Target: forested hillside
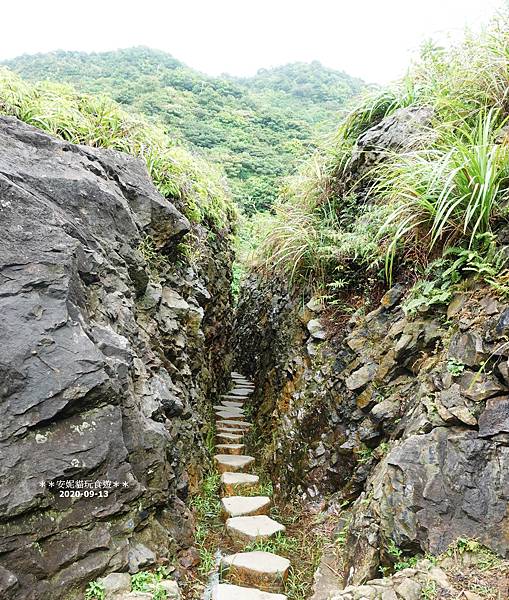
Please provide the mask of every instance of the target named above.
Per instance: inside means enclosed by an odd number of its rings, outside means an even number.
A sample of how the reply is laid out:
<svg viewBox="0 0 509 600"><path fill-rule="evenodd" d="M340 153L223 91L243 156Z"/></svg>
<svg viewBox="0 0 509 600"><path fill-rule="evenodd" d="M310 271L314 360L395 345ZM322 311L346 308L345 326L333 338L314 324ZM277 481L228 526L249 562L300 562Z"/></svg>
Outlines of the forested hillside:
<svg viewBox="0 0 509 600"><path fill-rule="evenodd" d="M103 53L57 52L32 56L26 55L4 63L27 79L37 81L46 79L71 83L81 91L108 94L123 105L163 121L172 136L178 137L204 152L207 157L225 168L235 199L248 210L268 207L277 195L281 177L291 173L301 158L308 154L321 133L334 130L345 102L366 86L362 81L344 73L329 69L316 62L310 64L296 63L269 70L262 70L253 78L209 77L186 66L166 53L142 47Z"/></svg>

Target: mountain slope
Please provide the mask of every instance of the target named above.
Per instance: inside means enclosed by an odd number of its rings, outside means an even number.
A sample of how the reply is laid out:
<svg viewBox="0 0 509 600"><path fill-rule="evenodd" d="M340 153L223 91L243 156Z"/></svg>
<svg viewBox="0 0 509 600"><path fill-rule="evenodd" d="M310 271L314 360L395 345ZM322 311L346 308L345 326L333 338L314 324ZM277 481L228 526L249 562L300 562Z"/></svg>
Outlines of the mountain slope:
<svg viewBox="0 0 509 600"><path fill-rule="evenodd" d="M44 79L72 83L81 91L108 94L121 103L164 122L170 133L192 144L214 161L224 166L237 201L249 211L251 207L264 208L270 205L277 194L280 178L292 172L299 159L305 156L320 132L332 130L337 122L344 103L364 87L363 82L344 73L325 68L319 63L296 63L270 70L262 70L253 78L210 77L193 70L166 53L142 47L102 53L58 52L31 56L27 55L3 63L31 81Z"/></svg>

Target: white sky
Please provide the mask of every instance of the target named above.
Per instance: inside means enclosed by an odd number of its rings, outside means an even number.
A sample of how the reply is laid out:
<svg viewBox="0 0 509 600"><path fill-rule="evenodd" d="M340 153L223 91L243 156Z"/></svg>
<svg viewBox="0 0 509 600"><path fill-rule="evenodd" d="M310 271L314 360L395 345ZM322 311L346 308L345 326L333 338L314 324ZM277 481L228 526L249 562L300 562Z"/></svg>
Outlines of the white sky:
<svg viewBox="0 0 509 600"><path fill-rule="evenodd" d="M23 53L45 52L57 49L99 51L138 45L145 45L167 51L190 66L213 75L224 72L236 75L253 75L258 68L275 66L289 62L318 60L327 66L343 70L372 82L386 82L404 73L412 54L423 40L433 37L443 41L446 33L458 37L466 25L476 30L503 4L504 0L164 0L28 0L4 0L0 5L1 32L0 41L0 59L10 58Z"/></svg>

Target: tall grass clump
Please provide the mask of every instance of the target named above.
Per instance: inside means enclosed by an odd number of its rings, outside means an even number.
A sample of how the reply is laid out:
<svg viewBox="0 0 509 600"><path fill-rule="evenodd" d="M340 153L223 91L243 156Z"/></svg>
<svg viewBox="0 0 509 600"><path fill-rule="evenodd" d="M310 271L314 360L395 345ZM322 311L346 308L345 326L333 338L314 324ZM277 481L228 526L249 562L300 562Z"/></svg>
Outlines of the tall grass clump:
<svg viewBox="0 0 509 600"><path fill-rule="evenodd" d="M234 218L235 211L229 199L221 173L177 144L159 127L124 111L113 101L105 97L80 94L71 87L47 82L31 85L5 68L0 68L0 114L13 116L50 134L72 143L112 149L131 154L145 160L149 172L156 186L165 198L180 200L187 216L194 222L208 221L211 226L223 227Z"/></svg>
<svg viewBox="0 0 509 600"><path fill-rule="evenodd" d="M453 248L476 252L481 256L488 246L477 242L494 233L507 219L509 172L509 15L497 16L486 30L476 35L467 32L462 43L446 49L429 42L423 45L420 57L410 68L404 79L385 89L372 91L361 99L343 119L335 135L290 182L269 218L265 219L258 231L258 248L252 259L257 267L266 271L276 268L287 274L294 283L324 289L342 287L344 281L357 288L360 280L378 280L387 284L397 277L413 280L417 271ZM417 144L381 149L368 169L356 171L364 153L357 145L359 136L388 116L409 108L425 108L429 118L416 133Z"/></svg>
<svg viewBox="0 0 509 600"><path fill-rule="evenodd" d="M397 250L410 240L415 244L424 244L431 251L438 245L443 248L459 243L471 248L477 236L491 231L492 219L497 210L505 205L508 197L509 159L508 146L499 140L504 123L499 110L492 109L479 111L472 126L465 121L454 130L449 130L442 136L438 146L430 150L396 156L380 174L380 194L394 207L380 232L382 238L388 228L395 226L387 252L386 271L390 280Z"/></svg>

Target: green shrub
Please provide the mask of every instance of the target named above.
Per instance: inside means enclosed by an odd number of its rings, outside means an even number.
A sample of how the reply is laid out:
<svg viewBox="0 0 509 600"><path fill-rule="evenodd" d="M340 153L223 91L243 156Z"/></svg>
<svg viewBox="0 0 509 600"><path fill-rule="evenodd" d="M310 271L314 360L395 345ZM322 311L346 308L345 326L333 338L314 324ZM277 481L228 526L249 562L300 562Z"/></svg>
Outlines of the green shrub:
<svg viewBox="0 0 509 600"><path fill-rule="evenodd" d="M86 588L85 597L86 600L104 600L105 596L105 592L104 585L96 581L91 581Z"/></svg>
<svg viewBox="0 0 509 600"><path fill-rule="evenodd" d="M152 593L153 600L166 600L167 596L166 591L159 585L162 580L168 578L170 573L166 567L162 566L153 571L141 571L131 576L131 591L148 592Z"/></svg>
<svg viewBox="0 0 509 600"><path fill-rule="evenodd" d="M415 284L410 295L403 304L403 309L406 315L413 315L419 312L423 312L432 307L443 305L449 302L452 297L452 292L448 282L437 285L435 281L422 280Z"/></svg>
<svg viewBox="0 0 509 600"><path fill-rule="evenodd" d="M453 358L452 358L448 361L447 365L447 369L449 373L456 377L462 374L465 368L465 364L458 360Z"/></svg>
<svg viewBox="0 0 509 600"><path fill-rule="evenodd" d="M451 544L445 553L446 556L453 557L467 553L469 553L477 555L477 560L476 562L481 571L488 571L498 566L501 562L499 557L492 551L475 539L465 538L458 538L455 542Z"/></svg>
<svg viewBox="0 0 509 600"><path fill-rule="evenodd" d="M211 535L218 526L221 530L223 526L220 519L221 510L220 491L220 475L215 471L210 471L203 479L200 491L191 498L190 505L194 511L196 516L195 537L196 545L199 551L200 559L200 564L198 568L200 574L207 575L214 569L217 563L216 558L217 549L211 541Z"/></svg>
<svg viewBox="0 0 509 600"><path fill-rule="evenodd" d="M403 304L403 309L407 315L413 315L419 312L424 312L430 308L447 304L452 298L454 291L454 285L470 278L474 280L481 280L495 288L498 292L507 294L509 290L505 280L507 271L506 266L509 259L506 247L498 247L492 234L476 234L472 242L474 247L470 249L454 246L450 247L444 251L442 258L431 262L423 274L424 278L415 284Z"/></svg>
<svg viewBox="0 0 509 600"><path fill-rule="evenodd" d="M414 567L420 559L424 558L422 555L418 555L407 557L405 557L403 550L400 549L392 539L387 543L387 551L394 563L394 570L399 571L408 568Z"/></svg>

